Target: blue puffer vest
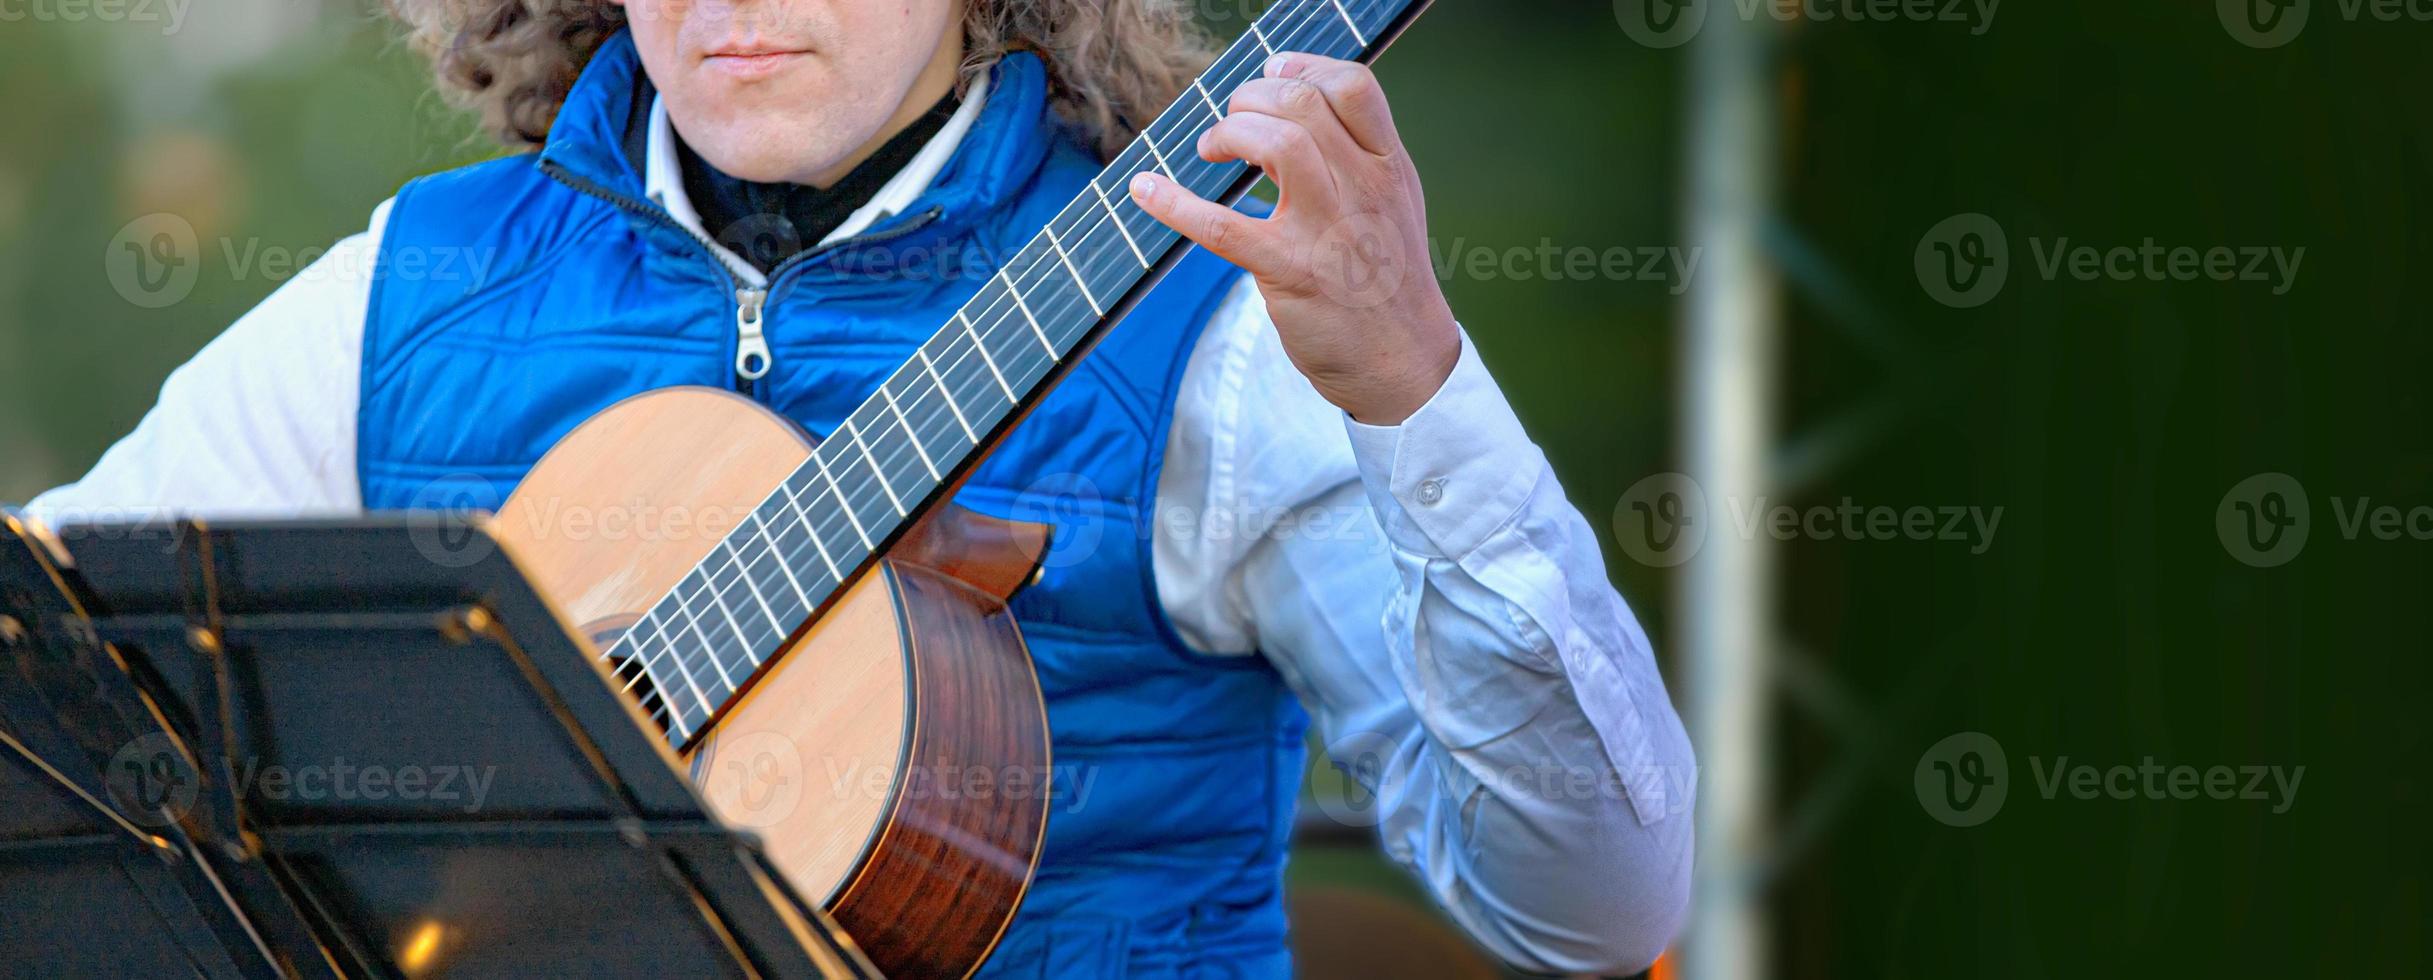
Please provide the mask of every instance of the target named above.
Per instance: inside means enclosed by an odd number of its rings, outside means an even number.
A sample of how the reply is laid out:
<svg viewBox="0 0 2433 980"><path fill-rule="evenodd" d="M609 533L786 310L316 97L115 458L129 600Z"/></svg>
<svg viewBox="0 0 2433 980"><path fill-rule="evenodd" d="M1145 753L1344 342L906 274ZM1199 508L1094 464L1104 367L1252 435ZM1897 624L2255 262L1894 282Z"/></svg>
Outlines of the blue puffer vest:
<svg viewBox="0 0 2433 980"><path fill-rule="evenodd" d="M1239 271L1197 252L1117 328L974 475L958 502L984 513L1054 524L1057 544L1042 580L1013 601L1046 693L1057 775L1043 858L1023 909L983 972L990 976L1284 975L1289 969L1280 886L1306 721L1295 699L1262 657L1211 658L1189 652L1162 615L1152 577L1149 527L1175 391L1194 340ZM591 414L633 393L671 385L734 386L736 283L701 243L643 197L643 182L624 137L636 105L638 58L622 35L600 49L572 92L543 151L417 179L399 193L388 221L364 342L358 462L366 507L388 509L498 502L556 440ZM763 313L775 365L750 394L823 437L985 281L989 273L904 275L916 256L1009 256L1095 175L1100 165L1047 108L1044 66L1026 54L1001 62L979 120L925 197L856 240L780 271Z"/></svg>

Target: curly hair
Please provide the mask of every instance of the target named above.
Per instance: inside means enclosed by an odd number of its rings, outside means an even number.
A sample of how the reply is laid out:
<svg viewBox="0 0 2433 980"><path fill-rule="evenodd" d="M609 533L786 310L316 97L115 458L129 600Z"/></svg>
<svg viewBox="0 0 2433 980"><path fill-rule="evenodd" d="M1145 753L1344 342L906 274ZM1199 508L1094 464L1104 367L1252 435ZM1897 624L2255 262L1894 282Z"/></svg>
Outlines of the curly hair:
<svg viewBox="0 0 2433 980"><path fill-rule="evenodd" d="M1178 0L965 0L965 51L958 92L1009 51L1034 51L1049 68L1049 98L1058 114L1095 142L1102 156L1110 157L1137 135L1137 128L1163 110L1213 57L1214 46ZM477 115L484 129L507 147L519 149L542 145L573 83L600 45L625 26L625 8L605 0L386 0L392 15L406 28L412 45L431 61L438 91L451 102Z"/></svg>

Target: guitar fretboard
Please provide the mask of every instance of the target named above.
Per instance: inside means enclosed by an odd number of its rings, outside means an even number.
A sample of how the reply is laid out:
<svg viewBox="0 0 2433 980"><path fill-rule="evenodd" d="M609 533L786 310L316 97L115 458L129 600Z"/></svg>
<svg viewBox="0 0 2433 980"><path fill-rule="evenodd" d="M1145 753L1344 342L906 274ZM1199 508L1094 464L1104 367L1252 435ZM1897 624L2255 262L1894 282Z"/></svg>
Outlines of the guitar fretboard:
<svg viewBox="0 0 2433 980"><path fill-rule="evenodd" d="M1128 184L1137 173L1160 172L1205 198L1232 200L1256 178L1242 163L1212 164L1198 158L1197 139L1218 120L1235 87L1260 76L1268 58L1286 51L1368 61L1422 3L1411 0L1278 0L1030 242L1004 262L970 300L816 448L811 457L607 651L630 689L646 674L658 696L654 710L672 742L684 746L844 584L854 581L1058 376L1189 244L1130 201Z"/></svg>

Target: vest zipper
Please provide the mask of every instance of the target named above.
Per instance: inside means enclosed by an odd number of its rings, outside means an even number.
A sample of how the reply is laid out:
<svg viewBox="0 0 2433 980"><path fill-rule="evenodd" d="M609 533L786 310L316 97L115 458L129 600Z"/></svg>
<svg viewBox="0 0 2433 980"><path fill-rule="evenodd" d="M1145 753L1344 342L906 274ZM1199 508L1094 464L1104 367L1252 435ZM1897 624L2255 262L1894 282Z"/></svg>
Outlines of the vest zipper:
<svg viewBox="0 0 2433 980"><path fill-rule="evenodd" d="M715 245L679 222L662 209L646 205L577 176L552 162L538 164L543 173L572 189L682 233L699 245L699 254L725 278L733 290L737 306L738 351L733 366L735 391L752 394L755 382L768 374L774 361L764 333L765 301L782 276L808 260L847 247L882 243L910 235L942 217L943 206L934 206L904 224L881 232L853 237L797 254L771 270L765 287L754 287L742 281L718 256Z"/></svg>
<svg viewBox="0 0 2433 980"><path fill-rule="evenodd" d="M763 306L767 293L765 289L746 286L736 289L738 346L734 369L738 391L749 392L756 381L767 374L771 366L771 353L763 332Z"/></svg>

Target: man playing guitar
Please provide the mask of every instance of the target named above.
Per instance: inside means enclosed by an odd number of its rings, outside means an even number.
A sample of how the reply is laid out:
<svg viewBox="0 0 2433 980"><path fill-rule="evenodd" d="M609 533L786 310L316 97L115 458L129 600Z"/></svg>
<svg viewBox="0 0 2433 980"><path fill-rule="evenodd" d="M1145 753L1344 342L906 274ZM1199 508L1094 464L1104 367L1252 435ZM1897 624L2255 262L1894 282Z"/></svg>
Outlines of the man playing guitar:
<svg viewBox="0 0 2433 980"><path fill-rule="evenodd" d="M1630 974L1659 955L1687 914L1694 762L1639 625L1606 579L1596 540L1482 365L1433 278L1421 186L1378 83L1362 64L1284 52L1238 88L1196 147L1204 160L1255 164L1282 192L1272 216L1245 215L1150 171L1127 185L1131 201L1200 246L985 464L959 502L1003 515L1026 505L990 487L1041 487L1080 504L1052 521L1097 529L1060 550L1014 605L1040 669L1060 783L1035 881L985 973L1073 976L1289 972L1281 881L1309 718L1332 757L1374 795L1384 846L1478 943L1518 969ZM672 385L712 385L752 397L823 437L1121 149L1205 67L1209 55L1179 4L1145 0L390 0L435 65L439 84L521 154L413 181L351 236L169 376L156 407L80 481L43 494L28 510L55 523L107 512L298 516L435 506L473 486L500 498L559 436L622 397ZM449 250L480 256L478 277L430 272Z"/></svg>

